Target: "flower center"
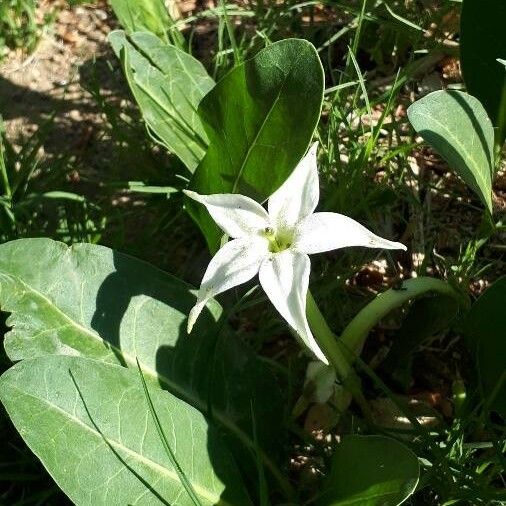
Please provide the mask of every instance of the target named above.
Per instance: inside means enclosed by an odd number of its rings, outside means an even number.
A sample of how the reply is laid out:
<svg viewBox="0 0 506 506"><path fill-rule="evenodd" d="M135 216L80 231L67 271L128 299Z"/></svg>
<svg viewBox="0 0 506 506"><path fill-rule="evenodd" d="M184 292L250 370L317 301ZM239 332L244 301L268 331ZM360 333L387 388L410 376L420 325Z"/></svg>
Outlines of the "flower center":
<svg viewBox="0 0 506 506"><path fill-rule="evenodd" d="M293 239L293 234L291 230L275 230L271 227L266 227L263 232L263 235L268 239L269 243L269 252L275 253L283 251L287 249L292 245Z"/></svg>

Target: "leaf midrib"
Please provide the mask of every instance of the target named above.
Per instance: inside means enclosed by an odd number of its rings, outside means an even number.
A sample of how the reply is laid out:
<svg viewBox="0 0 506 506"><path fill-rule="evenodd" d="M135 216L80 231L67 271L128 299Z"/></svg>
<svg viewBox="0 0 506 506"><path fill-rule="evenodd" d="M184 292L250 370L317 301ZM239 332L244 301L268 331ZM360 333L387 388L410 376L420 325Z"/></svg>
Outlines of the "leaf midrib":
<svg viewBox="0 0 506 506"><path fill-rule="evenodd" d="M102 343L107 343L109 349L117 351L125 360L128 365L133 367L137 367L136 357L132 357L130 354L106 341L97 333L90 330L77 322L63 311L53 302L38 290L29 285L23 280L16 276L3 273L9 277L14 278L20 282L25 288L38 296L48 304L53 310L67 321L79 331ZM277 474L277 469L274 463L262 448L261 448L250 438L248 434L244 431L220 410L212 408L212 419L217 421L231 432L244 444L255 452L264 462L267 467L275 474ZM165 376L158 373L143 362L140 362L141 368L149 377L150 381L156 383L157 380L165 384L169 392L191 405L206 416L208 416L209 412L207 404L197 397L192 395L178 384L174 382ZM81 356L86 356L79 352Z"/></svg>
<svg viewBox="0 0 506 506"><path fill-rule="evenodd" d="M236 193L239 182L245 169L247 163L251 155L252 151L255 146L269 119L273 111L279 100L282 91L283 91L289 77L292 73L294 68L298 63L301 57L300 53L294 62L291 66L289 72L286 73L280 86L276 96L273 101L268 111L247 151L240 168L236 178L232 189L232 193Z"/></svg>
<svg viewBox="0 0 506 506"><path fill-rule="evenodd" d="M10 382L10 388L17 391L23 396L28 397L47 405L51 409L63 414L69 419L90 432L99 439L105 440L104 444L110 444L116 448L120 449L129 455L134 457L140 462L165 475L173 481L182 486L181 482L175 471L171 471L167 468L129 448L120 442L99 433L100 432L60 407L49 401L49 399L44 399L33 394L26 392L16 385ZM222 500L221 497L214 495L197 483L191 480L192 486L200 496L212 502L217 501L216 504L224 506L234 506L229 503ZM122 366L113 365L117 368Z"/></svg>
<svg viewBox="0 0 506 506"><path fill-rule="evenodd" d="M486 186L488 190L492 184L485 180L478 163L472 155L470 155L465 146L460 142L459 138L454 135L451 130L442 123L436 119L432 116L421 111L417 111L419 115L424 117L437 124L444 131L450 136L462 151L468 160L470 160L476 174L476 175L481 182L483 186ZM491 173L491 168L489 163L486 164L490 166L488 168L487 174ZM488 202L490 196L486 196Z"/></svg>

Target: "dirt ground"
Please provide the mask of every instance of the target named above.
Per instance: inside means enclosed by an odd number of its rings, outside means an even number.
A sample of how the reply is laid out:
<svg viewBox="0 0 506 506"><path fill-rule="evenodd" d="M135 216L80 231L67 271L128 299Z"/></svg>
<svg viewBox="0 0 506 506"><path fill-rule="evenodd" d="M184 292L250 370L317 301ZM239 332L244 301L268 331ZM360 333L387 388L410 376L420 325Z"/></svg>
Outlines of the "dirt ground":
<svg viewBox="0 0 506 506"><path fill-rule="evenodd" d="M55 21L44 28L40 41L35 51L29 56L20 51L10 53L0 65L0 109L6 124L8 137L13 141L31 133L53 113L56 113L55 129L45 146L55 150L72 147L77 149L82 145L90 131L90 126L101 121L96 107L90 99L90 95L81 85L82 76L91 61L111 54L106 39L112 23L112 17L103 2L92 6L78 6L73 9L60 10L62 6L59 2L47 2L41 4L40 11L59 10Z"/></svg>

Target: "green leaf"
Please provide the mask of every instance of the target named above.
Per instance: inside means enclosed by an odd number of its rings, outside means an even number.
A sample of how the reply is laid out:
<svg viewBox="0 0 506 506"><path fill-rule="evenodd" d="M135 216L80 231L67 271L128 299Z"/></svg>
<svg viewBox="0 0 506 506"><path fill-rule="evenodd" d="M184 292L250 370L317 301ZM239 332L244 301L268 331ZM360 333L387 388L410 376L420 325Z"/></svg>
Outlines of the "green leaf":
<svg viewBox="0 0 506 506"><path fill-rule="evenodd" d="M148 127L168 150L178 156L192 173L205 154L208 145L207 137L197 112L197 107L202 98L214 86L214 82L200 62L183 51L163 42L152 34L145 32L137 32L127 37L124 31L112 31L108 38L117 56L122 59L125 73L131 90L139 106Z"/></svg>
<svg viewBox="0 0 506 506"><path fill-rule="evenodd" d="M483 293L473 305L464 322L464 332L471 348L476 356L481 384L486 401L491 402L490 407L506 418L506 370L505 366L506 348L505 330L506 326L506 314L504 306L506 299L506 276L499 279Z"/></svg>
<svg viewBox="0 0 506 506"><path fill-rule="evenodd" d="M5 336L5 350L12 361L53 354L80 356L135 368L138 359L147 381L161 386L207 415L224 433L234 445L234 453L238 441L249 450L249 457L258 457L270 472L277 472L275 463L282 440L283 401L276 380L269 368L246 346L216 321L222 312L220 306L212 300L190 335L186 334L187 315L196 300L188 285L144 262L98 245L78 244L71 247L48 239L23 239L0 245L0 305L3 311L11 312L6 324L13 329Z"/></svg>
<svg viewBox="0 0 506 506"><path fill-rule="evenodd" d="M414 128L448 163L466 183L480 198L491 214L492 212L492 200L491 195L492 179L494 172L493 150L494 142L494 133L492 125L485 110L479 101L470 95L457 91L438 91L431 93L412 104L408 109L408 117Z"/></svg>
<svg viewBox="0 0 506 506"><path fill-rule="evenodd" d="M433 296L425 297L415 300L408 309L401 326L395 334L395 338L386 358L381 367L386 374L401 383L406 389L412 381L411 372L413 355L425 341L444 330L449 328L451 322L457 314L459 307L458 301L453 297L437 294Z"/></svg>
<svg viewBox="0 0 506 506"><path fill-rule="evenodd" d="M133 370L78 357L49 356L20 362L3 374L0 380L0 398L16 428L62 489L76 505L181 505L195 506L180 480L177 470L166 454L150 413L139 375ZM252 504L246 494L236 467L222 440L199 412L176 397L154 386L148 392L178 464L202 505L225 505Z"/></svg>
<svg viewBox="0 0 506 506"><path fill-rule="evenodd" d="M331 471L326 484L326 489L318 505L323 506L353 505L360 506L395 506L404 502L414 491L417 485L419 477L419 464L416 456L407 447L396 440L381 436L349 436L344 438L333 455Z"/></svg>
<svg viewBox="0 0 506 506"><path fill-rule="evenodd" d="M315 47L305 40L287 39L268 46L251 59L229 72L205 97L200 104L199 113L210 141L209 149L196 171L190 184L191 189L201 194L224 193L238 193L249 196L261 202L273 193L285 180L305 153L319 119L323 97L323 70ZM215 250L219 244L220 232L204 208L187 199L187 207L205 235L211 250Z"/></svg>
<svg viewBox="0 0 506 506"><path fill-rule="evenodd" d="M130 33L138 31L146 31L151 32L162 39L166 39L166 33L172 22L163 0L109 0L112 8L121 25Z"/></svg>
<svg viewBox="0 0 506 506"><path fill-rule="evenodd" d="M506 57L506 38L504 34L504 28L506 17L506 2L502 0L463 0L461 20L460 51L462 70L467 90L481 101L493 123L498 128L497 137L498 141L501 145L506 137L506 69L496 60Z"/></svg>

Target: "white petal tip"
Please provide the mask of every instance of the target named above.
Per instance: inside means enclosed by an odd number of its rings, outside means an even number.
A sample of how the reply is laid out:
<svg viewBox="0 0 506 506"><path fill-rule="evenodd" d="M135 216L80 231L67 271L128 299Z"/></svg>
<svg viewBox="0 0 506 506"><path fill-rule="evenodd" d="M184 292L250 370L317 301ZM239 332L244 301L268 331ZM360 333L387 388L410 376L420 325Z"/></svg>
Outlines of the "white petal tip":
<svg viewBox="0 0 506 506"><path fill-rule="evenodd" d="M312 348L311 350L318 359L320 361L326 365L328 366L329 365L329 361L328 360L322 351L318 348L314 349Z"/></svg>
<svg viewBox="0 0 506 506"><path fill-rule="evenodd" d="M392 242L391 249L399 249L405 251L407 251L407 248L404 244L396 242Z"/></svg>
<svg viewBox="0 0 506 506"><path fill-rule="evenodd" d="M321 355L323 356L319 357L320 361L327 366L329 366L330 365L328 360L325 356Z"/></svg>
<svg viewBox="0 0 506 506"><path fill-rule="evenodd" d="M185 190L182 190L184 194L188 197L193 199L194 200L198 200L199 196L199 194L193 191L184 189Z"/></svg>
<svg viewBox="0 0 506 506"><path fill-rule="evenodd" d="M315 141L311 146L309 149L309 152L312 154L316 154L318 148L319 142L317 141Z"/></svg>
<svg viewBox="0 0 506 506"><path fill-rule="evenodd" d="M197 302L193 308L191 310L188 316L187 329L187 333L190 334L193 328L195 323L203 308L204 308L205 302L201 301L203 302Z"/></svg>
<svg viewBox="0 0 506 506"><path fill-rule="evenodd" d="M379 238L379 240L374 239L370 241L370 243L369 247L384 249L393 250L400 250L407 251L407 248L404 244L397 242L390 241L385 239Z"/></svg>

